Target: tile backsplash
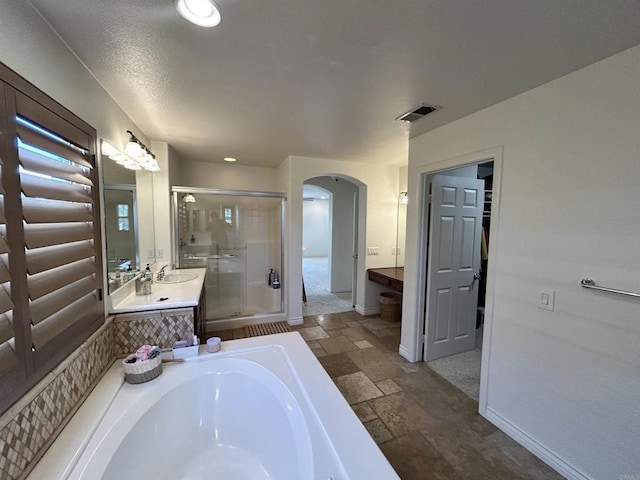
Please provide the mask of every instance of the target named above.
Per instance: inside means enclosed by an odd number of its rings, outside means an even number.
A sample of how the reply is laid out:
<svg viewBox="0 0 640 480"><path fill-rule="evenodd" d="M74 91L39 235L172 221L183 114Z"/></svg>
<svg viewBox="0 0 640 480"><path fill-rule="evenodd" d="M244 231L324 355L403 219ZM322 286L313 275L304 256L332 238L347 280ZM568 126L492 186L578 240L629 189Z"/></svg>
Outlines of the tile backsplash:
<svg viewBox="0 0 640 480"><path fill-rule="evenodd" d="M113 362L115 358L114 350L113 329L111 319L107 319L104 325L22 398L0 417L0 479L15 480L24 478L41 457Z"/></svg>
<svg viewBox="0 0 640 480"><path fill-rule="evenodd" d="M171 348L176 340L185 339L194 333L194 307L183 308L125 314L120 314L115 317L114 324L114 340L115 356L122 357L133 352L140 346L146 344L157 345L161 348Z"/></svg>

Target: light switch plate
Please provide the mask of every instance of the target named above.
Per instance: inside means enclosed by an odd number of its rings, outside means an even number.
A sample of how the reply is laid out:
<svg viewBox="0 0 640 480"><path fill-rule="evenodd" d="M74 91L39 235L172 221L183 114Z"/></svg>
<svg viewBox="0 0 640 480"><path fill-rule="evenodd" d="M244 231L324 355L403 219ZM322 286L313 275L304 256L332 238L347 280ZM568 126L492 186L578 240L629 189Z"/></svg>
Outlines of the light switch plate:
<svg viewBox="0 0 640 480"><path fill-rule="evenodd" d="M538 302L537 307L545 310L554 311L555 301L555 290L549 289L550 288L540 287L538 293Z"/></svg>

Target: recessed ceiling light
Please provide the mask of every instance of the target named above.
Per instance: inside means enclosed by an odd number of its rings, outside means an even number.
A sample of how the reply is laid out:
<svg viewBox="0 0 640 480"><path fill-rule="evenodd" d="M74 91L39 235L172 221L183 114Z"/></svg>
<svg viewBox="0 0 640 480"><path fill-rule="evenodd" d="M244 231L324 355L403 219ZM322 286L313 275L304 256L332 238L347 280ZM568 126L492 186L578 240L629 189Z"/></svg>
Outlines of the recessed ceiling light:
<svg viewBox="0 0 640 480"><path fill-rule="evenodd" d="M176 0L176 8L181 16L194 24L205 27L212 27L218 25L221 20L221 15L218 9L212 0Z"/></svg>
<svg viewBox="0 0 640 480"><path fill-rule="evenodd" d="M229 162L236 162L237 160L236 158L230 157L226 157L225 156L224 161Z"/></svg>

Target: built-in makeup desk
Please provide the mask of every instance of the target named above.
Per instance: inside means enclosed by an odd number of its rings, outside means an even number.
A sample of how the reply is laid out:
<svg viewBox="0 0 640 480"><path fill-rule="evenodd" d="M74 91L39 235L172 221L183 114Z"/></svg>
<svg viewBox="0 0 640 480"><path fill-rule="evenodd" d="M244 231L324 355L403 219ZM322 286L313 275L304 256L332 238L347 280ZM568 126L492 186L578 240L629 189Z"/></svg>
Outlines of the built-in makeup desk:
<svg viewBox="0 0 640 480"><path fill-rule="evenodd" d="M382 268L368 269L367 271L369 280L388 287L398 292L402 293L403 289L404 271L404 267L388 267L386 268Z"/></svg>

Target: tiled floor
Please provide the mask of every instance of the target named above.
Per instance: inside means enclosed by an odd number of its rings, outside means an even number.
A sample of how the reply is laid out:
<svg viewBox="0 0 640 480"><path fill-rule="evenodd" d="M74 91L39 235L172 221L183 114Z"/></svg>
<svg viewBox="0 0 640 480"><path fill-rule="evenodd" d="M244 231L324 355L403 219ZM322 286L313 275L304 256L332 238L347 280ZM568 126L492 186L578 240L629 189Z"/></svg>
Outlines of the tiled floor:
<svg viewBox="0 0 640 480"><path fill-rule="evenodd" d="M559 479L563 478L480 416L477 412L477 403L458 390L423 363L410 363L398 355L400 325L382 321L379 317L363 317L354 312L305 317L304 324L293 328L301 334L394 468L403 480L456 479ZM224 339L241 338L245 335L243 329L215 332Z"/></svg>

